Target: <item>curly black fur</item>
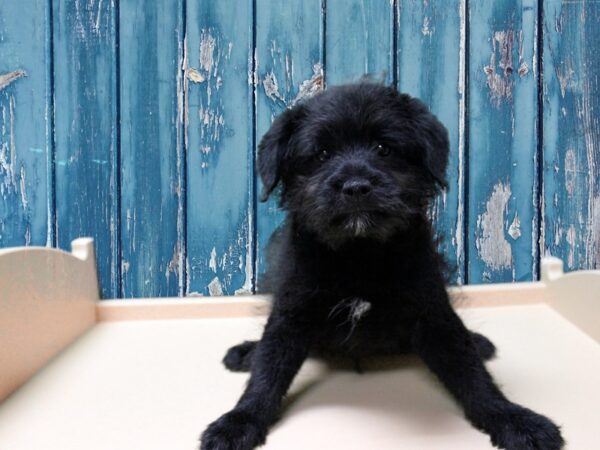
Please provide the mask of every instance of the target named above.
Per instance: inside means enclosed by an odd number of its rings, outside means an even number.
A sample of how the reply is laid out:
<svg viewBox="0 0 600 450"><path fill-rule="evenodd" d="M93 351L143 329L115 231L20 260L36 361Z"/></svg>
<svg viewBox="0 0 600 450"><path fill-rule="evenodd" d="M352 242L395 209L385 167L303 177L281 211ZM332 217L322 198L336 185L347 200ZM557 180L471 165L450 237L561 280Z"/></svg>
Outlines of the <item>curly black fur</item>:
<svg viewBox="0 0 600 450"><path fill-rule="evenodd" d="M281 401L300 366L309 353L342 354L358 360L373 354L396 354L411 351L419 355L463 407L466 416L474 426L489 434L494 445L510 450L556 450L564 445L558 427L546 418L509 401L497 387L481 361L494 355L495 347L486 337L467 330L452 308L445 288L443 259L438 253L426 212L431 200L444 185L449 146L446 129L420 101L378 84L360 83L332 88L280 114L261 141L258 165L264 188L262 200L281 184L281 205L287 212L287 221L277 238L276 261L270 261L270 278L275 296L272 310L260 342L245 342L228 350L223 363L232 370L252 371L247 387L235 408L210 425L201 438L203 450L251 449L264 443L269 426L277 419Z"/></svg>

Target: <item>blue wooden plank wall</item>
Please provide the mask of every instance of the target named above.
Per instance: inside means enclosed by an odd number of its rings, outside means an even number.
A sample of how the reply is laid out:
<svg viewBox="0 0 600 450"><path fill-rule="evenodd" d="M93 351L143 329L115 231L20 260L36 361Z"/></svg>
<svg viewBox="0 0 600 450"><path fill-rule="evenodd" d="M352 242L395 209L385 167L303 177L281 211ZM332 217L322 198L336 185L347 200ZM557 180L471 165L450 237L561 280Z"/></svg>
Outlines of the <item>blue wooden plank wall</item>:
<svg viewBox="0 0 600 450"><path fill-rule="evenodd" d="M96 239L99 273L104 297L134 297L216 295L254 292L265 266L264 246L283 218L274 198L259 204L260 181L254 175L257 143L278 113L329 85L356 80L367 74L423 99L448 127L452 150L448 172L450 187L430 209L457 283L470 283L531 280L538 278L540 257L548 253L563 257L568 269L600 268L600 45L600 3L594 1L530 0L375 0L291 0L277 5L267 0L188 1L98 0L4 0L0 5L0 246L43 245L67 248L73 238L88 234Z"/></svg>

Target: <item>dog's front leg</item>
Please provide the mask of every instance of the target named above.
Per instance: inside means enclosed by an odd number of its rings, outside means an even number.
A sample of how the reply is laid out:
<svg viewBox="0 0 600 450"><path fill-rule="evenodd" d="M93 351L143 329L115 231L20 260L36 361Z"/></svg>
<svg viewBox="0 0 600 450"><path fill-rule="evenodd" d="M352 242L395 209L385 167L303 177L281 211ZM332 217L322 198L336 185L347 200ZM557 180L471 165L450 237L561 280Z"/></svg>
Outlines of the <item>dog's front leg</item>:
<svg viewBox="0 0 600 450"><path fill-rule="evenodd" d="M251 375L245 391L234 409L224 415L208 426L201 437L201 450L250 450L264 443L269 426L276 420L281 406L281 402L298 370L307 356L310 340L310 330L296 317L285 317L279 313L273 312L267 323L262 337L257 346L251 370Z"/></svg>
<svg viewBox="0 0 600 450"><path fill-rule="evenodd" d="M429 368L433 371L462 406L467 417L474 426L489 434L494 445L507 450L559 450L564 443L557 426L545 417L507 400L494 382L484 366L471 337L460 319L445 300L435 308L424 313L415 326L412 341L415 352L420 355Z"/></svg>

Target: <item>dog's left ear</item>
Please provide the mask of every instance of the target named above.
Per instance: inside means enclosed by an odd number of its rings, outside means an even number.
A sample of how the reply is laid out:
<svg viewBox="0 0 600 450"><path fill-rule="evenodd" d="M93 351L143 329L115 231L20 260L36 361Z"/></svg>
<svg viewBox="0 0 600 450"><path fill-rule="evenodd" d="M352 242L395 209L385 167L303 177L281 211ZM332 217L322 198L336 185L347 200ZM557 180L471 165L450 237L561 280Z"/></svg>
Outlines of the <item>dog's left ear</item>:
<svg viewBox="0 0 600 450"><path fill-rule="evenodd" d="M287 153L290 140L300 120L304 115L304 107L301 105L297 105L292 108L286 110L277 117L276 117L268 131L264 135L258 147L258 171L263 183L263 189L259 198L260 202L265 202L280 180L282 175L284 161Z"/></svg>
<svg viewBox="0 0 600 450"><path fill-rule="evenodd" d="M425 110L415 118L416 129L421 146L424 153L423 157L426 168L438 185L442 188L447 188L446 171L449 154L449 141L448 132L444 125L429 111Z"/></svg>

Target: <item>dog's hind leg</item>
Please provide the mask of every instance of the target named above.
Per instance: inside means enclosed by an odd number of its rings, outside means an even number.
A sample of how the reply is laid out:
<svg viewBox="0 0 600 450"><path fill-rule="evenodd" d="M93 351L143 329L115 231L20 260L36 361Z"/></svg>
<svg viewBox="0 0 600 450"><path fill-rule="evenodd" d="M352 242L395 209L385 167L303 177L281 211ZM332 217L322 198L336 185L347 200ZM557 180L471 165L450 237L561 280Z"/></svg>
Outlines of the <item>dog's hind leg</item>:
<svg viewBox="0 0 600 450"><path fill-rule="evenodd" d="M486 361L494 357L496 352L496 348L494 344L486 337L476 332L471 332L471 337L478 353L481 358Z"/></svg>
<svg viewBox="0 0 600 450"><path fill-rule="evenodd" d="M258 341L245 341L240 344L234 346L229 349L223 359L223 363L228 370L235 372L246 372L250 370L252 358Z"/></svg>

